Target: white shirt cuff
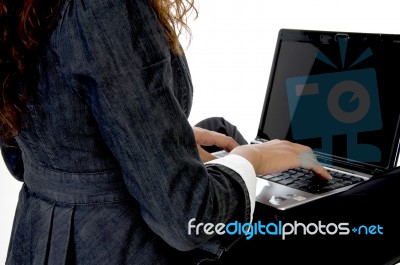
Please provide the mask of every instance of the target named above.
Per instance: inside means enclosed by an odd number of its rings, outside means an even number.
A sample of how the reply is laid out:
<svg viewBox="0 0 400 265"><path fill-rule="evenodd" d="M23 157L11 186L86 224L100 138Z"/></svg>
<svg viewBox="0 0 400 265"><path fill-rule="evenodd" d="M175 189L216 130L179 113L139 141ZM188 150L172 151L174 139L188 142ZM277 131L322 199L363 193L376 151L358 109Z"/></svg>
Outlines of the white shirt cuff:
<svg viewBox="0 0 400 265"><path fill-rule="evenodd" d="M241 156L234 154L227 154L229 155L210 161L204 164L219 164L227 167L231 169L240 175L243 180L244 181L248 191L251 205L250 221L251 223L253 219L253 215L255 207L256 191L256 182L257 184L256 174L254 168L250 162L246 159Z"/></svg>

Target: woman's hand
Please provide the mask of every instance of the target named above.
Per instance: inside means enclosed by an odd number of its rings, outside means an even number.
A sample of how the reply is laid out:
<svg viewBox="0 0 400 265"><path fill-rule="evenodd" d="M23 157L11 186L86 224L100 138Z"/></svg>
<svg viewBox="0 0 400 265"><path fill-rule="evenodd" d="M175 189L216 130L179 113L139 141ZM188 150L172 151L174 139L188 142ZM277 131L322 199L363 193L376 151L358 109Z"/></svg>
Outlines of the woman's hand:
<svg viewBox="0 0 400 265"><path fill-rule="evenodd" d="M311 170L322 179L328 180L332 178L325 168L322 167L317 160L311 148L298 144L287 141L277 140L272 140L265 143L242 146L240 146L231 151L231 154L235 154L240 155L247 159L253 165L257 175L264 175L278 172L288 170L288 169L300 167Z"/></svg>
<svg viewBox="0 0 400 265"><path fill-rule="evenodd" d="M223 134L205 129L197 127L193 127L193 130L195 138L202 162L206 162L211 160L216 159L216 157L202 148L201 146L216 146L228 152L240 145L232 138Z"/></svg>
<svg viewBox="0 0 400 265"><path fill-rule="evenodd" d="M214 155L204 150L201 146L212 146L214 145L230 153L239 155L247 159L253 166L257 175L265 175L283 171L293 168L300 167L311 170L318 176L323 179L329 180L331 177L329 173L318 162L311 148L300 144L293 143L289 141L281 140L272 140L261 144L243 145L240 146L234 139L223 134L197 127L193 127L196 142L202 161L206 162L217 158Z"/></svg>

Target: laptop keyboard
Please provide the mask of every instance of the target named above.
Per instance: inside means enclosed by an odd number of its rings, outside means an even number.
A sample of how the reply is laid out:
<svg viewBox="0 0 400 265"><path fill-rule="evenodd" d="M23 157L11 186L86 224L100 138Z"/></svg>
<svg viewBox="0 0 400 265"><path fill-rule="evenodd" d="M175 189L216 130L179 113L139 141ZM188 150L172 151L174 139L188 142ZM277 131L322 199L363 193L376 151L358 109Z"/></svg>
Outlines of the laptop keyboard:
<svg viewBox="0 0 400 265"><path fill-rule="evenodd" d="M328 181L322 180L314 175L312 171L300 168L296 169L293 169L282 172L269 175L262 176L260 177L266 179L269 181L279 183L286 186L296 189L308 192L314 194L318 194L330 191L354 184L364 181L362 178L347 174L328 170L332 177L332 179Z"/></svg>

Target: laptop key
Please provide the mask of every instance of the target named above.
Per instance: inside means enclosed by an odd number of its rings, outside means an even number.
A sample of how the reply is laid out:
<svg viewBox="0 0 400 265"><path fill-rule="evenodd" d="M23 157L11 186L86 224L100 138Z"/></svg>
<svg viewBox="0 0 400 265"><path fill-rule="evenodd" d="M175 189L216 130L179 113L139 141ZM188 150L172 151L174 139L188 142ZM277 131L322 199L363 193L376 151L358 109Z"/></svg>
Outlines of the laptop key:
<svg viewBox="0 0 400 265"><path fill-rule="evenodd" d="M297 180L296 183L303 186L307 186L312 183L312 181L306 180Z"/></svg>
<svg viewBox="0 0 400 265"><path fill-rule="evenodd" d="M276 176L278 177L266 178L267 179L273 182L277 182L283 179L279 177L281 176Z"/></svg>
<svg viewBox="0 0 400 265"><path fill-rule="evenodd" d="M335 189L330 186L326 186L321 188L319 193L320 193L331 191Z"/></svg>
<svg viewBox="0 0 400 265"><path fill-rule="evenodd" d="M329 186L333 189L337 189L345 186L343 185L340 184L340 183L336 183L332 185Z"/></svg>
<svg viewBox="0 0 400 265"><path fill-rule="evenodd" d="M353 184L353 182L351 181L346 181L348 180L340 182L341 185L345 186Z"/></svg>
<svg viewBox="0 0 400 265"><path fill-rule="evenodd" d="M308 176L303 175L305 174L303 173L298 172L294 174L293 173L292 177L303 178L303 179L307 177L308 178L312 178Z"/></svg>
<svg viewBox="0 0 400 265"><path fill-rule="evenodd" d="M343 182L341 181L343 180L339 179L333 177L331 180L327 181L328 186L329 185L334 184L338 182Z"/></svg>
<svg viewBox="0 0 400 265"><path fill-rule="evenodd" d="M286 178L288 179L284 179L277 182L284 185L288 185L294 183L294 179L290 178Z"/></svg>
<svg viewBox="0 0 400 265"><path fill-rule="evenodd" d="M288 185L287 186L295 189L299 189L302 185L298 184L297 182L294 182Z"/></svg>
<svg viewBox="0 0 400 265"><path fill-rule="evenodd" d="M350 180L352 183L356 183L364 181L362 178L356 177L353 176L353 178L352 176Z"/></svg>

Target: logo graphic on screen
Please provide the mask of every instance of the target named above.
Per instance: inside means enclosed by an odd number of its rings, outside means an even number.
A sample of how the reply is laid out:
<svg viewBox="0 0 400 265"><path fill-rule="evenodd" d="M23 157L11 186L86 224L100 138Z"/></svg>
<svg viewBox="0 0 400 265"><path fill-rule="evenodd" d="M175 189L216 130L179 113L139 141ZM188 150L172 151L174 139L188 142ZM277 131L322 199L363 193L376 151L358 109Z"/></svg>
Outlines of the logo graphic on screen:
<svg viewBox="0 0 400 265"><path fill-rule="evenodd" d="M354 66L372 55L371 48L366 49L345 71L344 66L348 38L338 38L342 65L341 70L319 50L315 58L334 67L340 71L330 73L306 76L293 77L286 79L286 84L292 129L293 139L300 140L315 138L321 138L322 142L321 149L317 150L332 155L332 135L346 135L347 141L347 159L365 162L379 162L381 158L381 152L377 146L358 142L358 133L378 130L382 128L376 72L373 68L350 70Z"/></svg>

